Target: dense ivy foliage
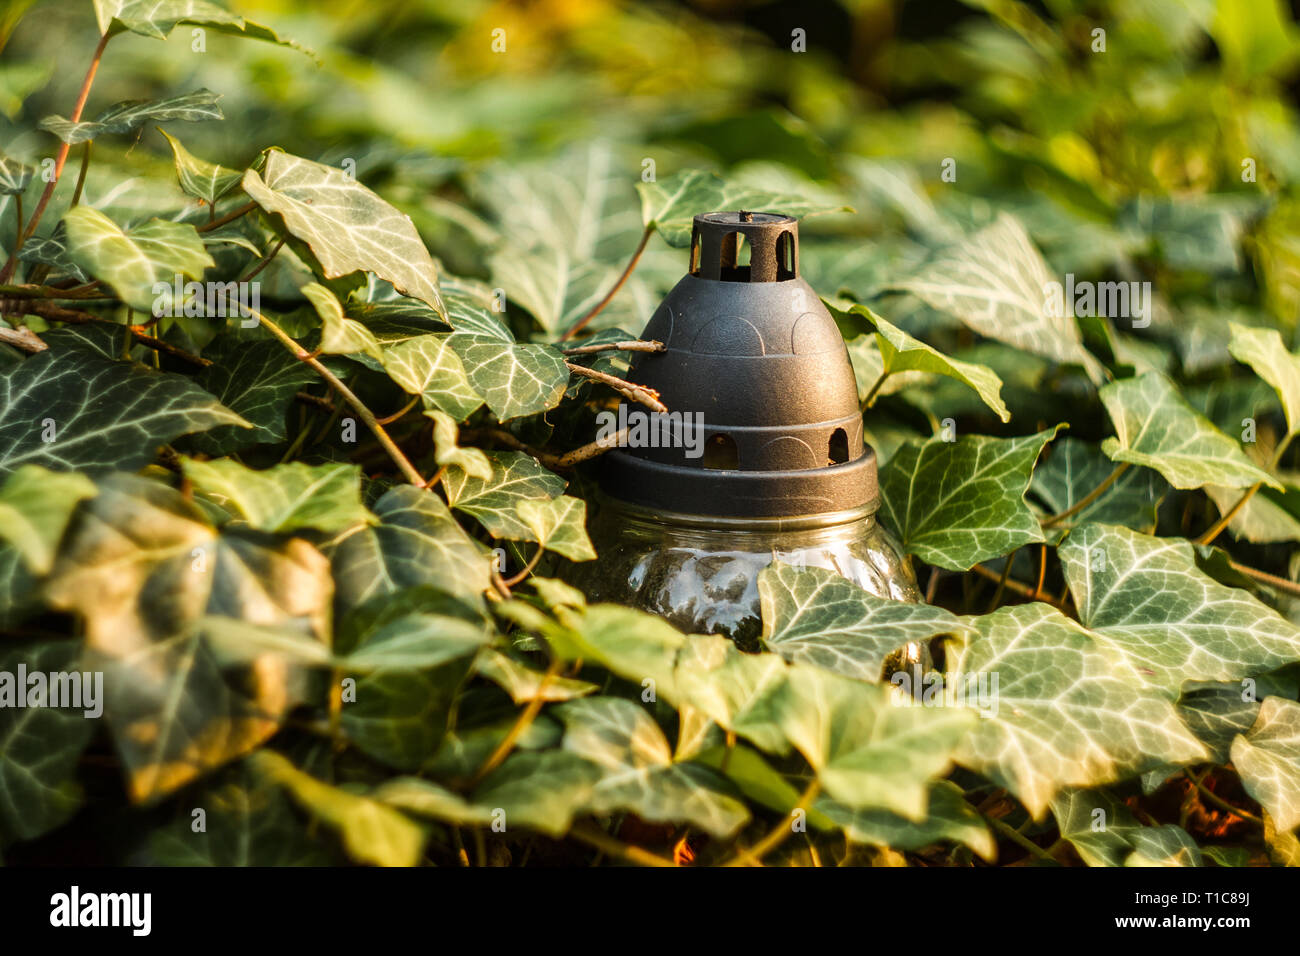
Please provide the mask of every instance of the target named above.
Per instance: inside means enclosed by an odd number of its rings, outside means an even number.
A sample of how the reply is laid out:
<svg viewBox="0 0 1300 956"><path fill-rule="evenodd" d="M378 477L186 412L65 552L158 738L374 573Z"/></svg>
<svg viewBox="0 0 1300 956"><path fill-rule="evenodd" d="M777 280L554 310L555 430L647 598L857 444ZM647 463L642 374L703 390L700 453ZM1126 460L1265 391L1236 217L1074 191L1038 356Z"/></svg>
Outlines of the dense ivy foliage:
<svg viewBox="0 0 1300 956"><path fill-rule="evenodd" d="M0 702L0 852L8 859L203 864L527 864L1300 865L1300 483L1291 442L1300 426L1299 134L1284 84L1300 59L1300 42L1280 3L1047 4L1052 20L1013 0L978 2L950 33L889 45L894 102L881 109L878 59L846 79L813 33L805 53L678 9L607 2L533 10L439 3L350 5L346 21L281 2L265 4L272 29L201 0L17 4L0 21L0 105L8 138L0 162L0 672L103 674L102 715ZM828 572L775 563L761 573L762 648L752 655L628 608L593 603L559 578L569 563L600 560L586 531L597 409L654 399L620 379L652 307L683 271L693 214L737 207L805 216L800 267L836 315L855 367L868 437L881 456L882 519L909 553L928 604L889 603ZM941 676L913 700L880 673L891 652L929 641Z"/></svg>

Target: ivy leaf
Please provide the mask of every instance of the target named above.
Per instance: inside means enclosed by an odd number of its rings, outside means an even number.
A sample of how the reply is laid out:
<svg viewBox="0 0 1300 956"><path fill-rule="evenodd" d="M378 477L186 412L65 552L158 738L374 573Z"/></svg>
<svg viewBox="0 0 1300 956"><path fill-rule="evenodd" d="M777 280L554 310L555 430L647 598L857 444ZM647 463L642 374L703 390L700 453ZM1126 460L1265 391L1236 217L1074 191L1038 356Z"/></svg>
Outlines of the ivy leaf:
<svg viewBox="0 0 1300 956"><path fill-rule="evenodd" d="M182 457L181 464L185 475L199 492L233 514L243 517L255 529L270 532L289 533L306 529L335 532L375 520L360 502L360 466L335 463L314 466L294 461L259 470L251 469L231 459L203 461Z"/></svg>
<svg viewBox="0 0 1300 956"><path fill-rule="evenodd" d="M836 201L818 197L810 199L807 191L787 191L725 180L714 173L701 170L686 170L660 181L636 183L641 199L643 224L653 226L672 247L681 248L689 247L694 216L701 213L736 209L771 212L800 218L823 213L852 211L851 207Z"/></svg>
<svg viewBox="0 0 1300 956"><path fill-rule="evenodd" d="M0 487L0 539L5 539L21 554L29 571L37 575L44 575L51 569L57 548L72 512L79 502L98 493L94 483L82 474L52 472L38 465L25 465L12 472Z"/></svg>
<svg viewBox="0 0 1300 956"><path fill-rule="evenodd" d="M1252 543L1265 544L1300 540L1300 521L1284 504L1277 501L1268 493L1262 491L1250 498L1243 507L1237 510L1226 528L1235 537ZM1230 488L1217 485L1206 485L1203 490L1214 503L1220 515L1229 513L1243 496L1241 488ZM1286 494L1296 494L1296 486L1284 482Z"/></svg>
<svg viewBox="0 0 1300 956"><path fill-rule="evenodd" d="M1080 364L1095 384L1101 381L1101 365L1083 348L1081 335L1067 305L1058 316L1048 306L1046 290L1052 278L1045 263L1017 218L1003 212L996 222L944 251L913 275L893 284L896 289L912 293L933 308L954 315L977 333L1059 363Z"/></svg>
<svg viewBox="0 0 1300 956"><path fill-rule="evenodd" d="M686 645L686 638L662 619L631 608L610 604L598 604L583 609L559 608L555 612L563 625L548 628L545 633L556 654L566 661L581 659L603 666L614 673L638 682L653 680L658 696L671 700L676 700L674 668L678 651Z"/></svg>
<svg viewBox="0 0 1300 956"><path fill-rule="evenodd" d="M1185 683L1175 707L1186 725L1210 750L1212 761L1219 764L1228 762L1231 743L1237 735L1246 733L1254 723L1261 705L1253 693L1247 693L1246 683L1194 682Z"/></svg>
<svg viewBox="0 0 1300 956"><path fill-rule="evenodd" d="M491 467L491 476L487 479L472 476L459 468L449 469L442 481L450 506L477 519L496 537L517 540L537 540L537 534L523 519L517 510L521 502L532 499L545 501L560 496L567 484L564 479L541 466L535 459L523 452L493 452L485 454Z"/></svg>
<svg viewBox="0 0 1300 956"><path fill-rule="evenodd" d="M955 754L958 762L986 776L1015 794L1037 820L1051 801L1062 788L1098 786L1166 765L1182 765L1206 758L1206 750L1179 720L1172 703L1157 691L1137 684L1101 642L1050 606L1037 602L1004 608L972 620L979 632L958 651L953 679L955 690L988 700L976 725Z"/></svg>
<svg viewBox="0 0 1300 956"><path fill-rule="evenodd" d="M953 359L899 329L864 306L856 305L846 312L838 310L831 303L826 303L841 324L853 321L852 316L862 317L873 330L883 362L880 374L887 375L910 371L939 374L959 381L973 389L985 404L996 413L1004 423L1010 420L1010 412L1000 396L1002 381L993 370L985 366Z"/></svg>
<svg viewBox="0 0 1300 956"><path fill-rule="evenodd" d="M930 781L947 773L956 749L978 720L974 711L961 707L924 707L903 705L880 686L848 679L818 668L795 666L775 694L773 704L787 738L813 766L828 796L852 809L879 808L921 823L926 817Z"/></svg>
<svg viewBox="0 0 1300 956"><path fill-rule="evenodd" d="M152 457L156 447L180 435L222 425L249 427L247 422L183 375L158 372L132 363L108 361L87 348L52 346L47 350L0 369L0 476L28 463L60 471L83 471L93 475L116 469L129 470L144 466Z"/></svg>
<svg viewBox="0 0 1300 956"><path fill-rule="evenodd" d="M344 607L353 607L376 596L423 584L433 584L476 605L489 584L489 559L466 534L436 494L409 486L397 486L384 493L370 509L380 523L351 529L333 541L329 549L338 597Z"/></svg>
<svg viewBox="0 0 1300 956"><path fill-rule="evenodd" d="M450 344L460 358L472 389L480 395L500 421L544 411L558 405L564 395L570 374L563 355L555 346L540 344L522 344L476 333L457 332L451 336Z"/></svg>
<svg viewBox="0 0 1300 956"><path fill-rule="evenodd" d="M194 122L225 119L218 103L220 96L204 88L190 93L158 100L129 100L120 102L109 108L94 121L73 122L59 115L48 116L40 121L39 128L52 133L66 143L73 145L93 139L105 133L120 134L128 133L150 122L160 123L175 120Z"/></svg>
<svg viewBox="0 0 1300 956"><path fill-rule="evenodd" d="M1030 492L1048 508L1050 514L1061 514L1074 507L1110 476L1115 466L1097 445L1067 436L1053 444L1051 450L1034 469ZM1068 521L1076 525L1093 522L1123 525L1147 531L1154 531L1157 510L1168 488L1152 469L1130 468L1097 498L1072 515ZM1049 529L1053 538L1060 537L1060 529Z"/></svg>
<svg viewBox="0 0 1300 956"><path fill-rule="evenodd" d="M566 751L515 752L484 780L471 797L480 807L504 810L504 826L521 825L557 838L567 832L576 813L591 802L594 788L602 778L601 769L583 757Z"/></svg>
<svg viewBox="0 0 1300 956"><path fill-rule="evenodd" d="M483 399L472 386L460 357L451 345L449 333L435 333L414 336L383 348L383 367L389 377L406 392L421 396L425 408L444 411L458 421L465 420L483 404Z"/></svg>
<svg viewBox="0 0 1300 956"><path fill-rule="evenodd" d="M212 206L242 180L242 172L205 161L191 154L179 141L163 130L159 129L171 148L180 187L186 194L202 200Z"/></svg>
<svg viewBox="0 0 1300 956"><path fill-rule="evenodd" d="M1076 789L1063 792L1051 804L1063 839L1069 840L1087 865L1096 867L1141 866L1202 866L1201 851L1188 833L1179 827L1170 825L1154 827L1142 826L1125 805L1103 790Z"/></svg>
<svg viewBox="0 0 1300 956"><path fill-rule="evenodd" d="M1232 337L1228 348L1232 356L1250 367L1276 391L1285 413L1289 434L1295 434L1300 428L1300 357L1288 350L1278 330L1247 327L1235 323L1229 323Z"/></svg>
<svg viewBox="0 0 1300 956"><path fill-rule="evenodd" d="M485 453L476 448L462 448L457 444L458 434L457 422L450 416L434 408L423 413L433 421L433 432L435 448L435 462L441 467L456 467L469 477L490 480L492 475L492 466Z"/></svg>
<svg viewBox="0 0 1300 956"><path fill-rule="evenodd" d="M552 499L526 499L518 502L517 515L542 547L560 554L572 561L583 561L594 560L597 556L586 530L586 501L567 495Z"/></svg>
<svg viewBox="0 0 1300 956"><path fill-rule="evenodd" d="M347 852L357 861L383 866L413 866L418 864L426 837L423 828L400 812L375 799L332 786L303 772L278 753L263 749L247 759L255 773L286 788L295 801L305 810L340 832Z"/></svg>
<svg viewBox="0 0 1300 956"><path fill-rule="evenodd" d="M224 33L301 49L295 42L281 38L269 28L234 14L207 0L93 0L100 34L115 35L126 30L150 38L165 39L179 23L196 24Z"/></svg>
<svg viewBox="0 0 1300 956"><path fill-rule="evenodd" d="M759 573L758 584L762 610L764 643L787 660L815 665L861 680L878 681L887 655L909 643L924 641L936 635L963 633L972 627L942 608L878 598L831 571L819 568L799 569L776 561Z"/></svg>
<svg viewBox="0 0 1300 956"><path fill-rule="evenodd" d="M565 701L588 695L600 689L597 685L584 681L555 676L546 681L546 675L534 670L498 651L487 649L478 658L475 666L478 674L495 683L508 693L516 705L525 704L539 699L545 702Z"/></svg>
<svg viewBox="0 0 1300 956"><path fill-rule="evenodd" d="M1280 489L1278 481L1253 464L1236 443L1193 409L1178 393L1172 382L1158 372L1148 372L1135 378L1114 381L1100 389L1099 393L1115 428L1117 437L1107 438L1100 447L1113 460L1146 466L1157 471L1175 488L1194 489L1209 484L1243 488L1259 481Z"/></svg>
<svg viewBox="0 0 1300 956"><path fill-rule="evenodd" d="M337 297L328 289L318 283L313 282L303 285L300 291L309 300L322 322L321 350L326 353L348 355L363 353L382 363L385 357L383 351L371 332L361 323L345 316L343 308Z"/></svg>
<svg viewBox="0 0 1300 956"><path fill-rule="evenodd" d="M0 844L32 839L64 823L81 803L81 790L76 780L77 763L94 730L94 722L85 715L90 711L88 694L95 693L90 674L78 672L79 641L47 641L36 644L7 642L0 656L0 671L10 685L7 693L0 688L0 751ZM28 700L29 686L16 685L18 666L24 665L30 673L77 673L77 680L85 681L82 700L87 706L79 710L44 705L17 707L14 694Z"/></svg>
<svg viewBox="0 0 1300 956"><path fill-rule="evenodd" d="M213 364L201 370L193 381L209 392L223 405L243 418L252 428L220 426L192 436L188 440L194 450L213 456L224 455L255 443L275 444L286 440L285 415L296 393L306 385L317 381L316 373L275 341L247 341L231 334L218 337L204 352Z"/></svg>
<svg viewBox="0 0 1300 956"><path fill-rule="evenodd" d="M556 712L566 725L563 748L598 766L603 771L592 792L586 809L597 814L627 809L648 822L687 822L720 839L734 834L749 818L749 811L742 802L717 788L722 781L708 768L691 764L673 764L671 746L654 720L638 705L623 699L600 697L573 701L560 705Z"/></svg>
<svg viewBox="0 0 1300 956"><path fill-rule="evenodd" d="M195 832L190 808L183 808L175 819L151 831L141 857L131 862L157 866L324 866L338 861L304 827L283 790L256 776L247 764L240 764L221 774L195 795L194 803L205 810L205 829Z"/></svg>
<svg viewBox="0 0 1300 956"><path fill-rule="evenodd" d="M986 861L992 862L997 856L996 842L981 816L964 798L961 789L947 781L938 781L930 789L925 820L917 822L887 811L870 809L854 811L825 798L816 801L815 808L843 831L851 842L903 850L918 850L944 840L968 846Z"/></svg>
<svg viewBox="0 0 1300 956"><path fill-rule="evenodd" d="M105 281L127 305L141 313L153 315L157 306L160 314L171 309L171 290L177 275L198 279L214 262L192 224L151 219L125 232L101 212L83 204L69 209L62 221L66 228L68 255L74 263L88 274ZM161 296L154 290L156 284L167 288Z"/></svg>
<svg viewBox="0 0 1300 956"><path fill-rule="evenodd" d="M1235 738L1231 747L1231 760L1249 794L1266 809L1280 831L1290 831L1300 827L1300 702L1270 695L1262 701L1256 721L1248 732Z"/></svg>
<svg viewBox="0 0 1300 956"><path fill-rule="evenodd" d="M446 311L439 291L436 267L409 217L340 170L274 149L267 152L262 176L255 169L246 170L242 182L243 190L268 213L280 214L288 231L310 247L327 278L339 278L360 271L370 272L389 282L400 292L424 301L442 318Z"/></svg>
<svg viewBox="0 0 1300 956"><path fill-rule="evenodd" d="M35 171L33 167L29 166L0 153L0 195L20 195L24 193Z"/></svg>
<svg viewBox="0 0 1300 956"><path fill-rule="evenodd" d="M415 771L435 754L445 735L454 705L472 663L469 656L486 638L480 634L478 642L470 647L442 647L457 656L438 665L413 669L404 666L379 668L361 676L356 683L356 700L345 705L341 718L341 726L349 741L365 754L394 768ZM437 642L439 627L430 627L432 619L424 619L416 626L425 632L418 639L431 643ZM409 644L415 635L410 634L411 621L399 628L406 632L387 639ZM360 653L375 652L376 648L362 648ZM470 627L462 622L456 630L464 630Z"/></svg>
<svg viewBox="0 0 1300 956"><path fill-rule="evenodd" d="M99 494L82 505L69 528L46 589L51 606L79 613L85 620L88 668L104 671L105 715L126 769L131 797L137 801L153 800L182 786L203 773L258 746L278 729L280 718L298 699L288 660L280 654L257 653L252 667L227 667L218 648L205 637L203 623L207 617L227 618L319 639L324 632L331 587L326 560L303 539L274 541L250 532L216 532L192 503L165 485L132 475L113 475L98 482Z"/></svg>
<svg viewBox="0 0 1300 956"><path fill-rule="evenodd" d="M1124 656L1128 678L1160 689L1173 698L1185 680L1235 681L1266 672L1300 658L1300 629L1244 591L1217 583L1197 567L1191 544L1181 539L1155 538L1115 526L1088 525L1073 530L1058 553L1082 623Z"/></svg>
<svg viewBox="0 0 1300 956"><path fill-rule="evenodd" d="M1035 462L1044 445L1053 438L1062 425L1026 437L1008 439L965 435L950 443L938 437L922 441L913 440L903 444L879 471L883 498L882 519L898 532L907 551L935 566L964 571L979 562L1004 555L1021 546L1044 541L1038 521L1023 500Z"/></svg>

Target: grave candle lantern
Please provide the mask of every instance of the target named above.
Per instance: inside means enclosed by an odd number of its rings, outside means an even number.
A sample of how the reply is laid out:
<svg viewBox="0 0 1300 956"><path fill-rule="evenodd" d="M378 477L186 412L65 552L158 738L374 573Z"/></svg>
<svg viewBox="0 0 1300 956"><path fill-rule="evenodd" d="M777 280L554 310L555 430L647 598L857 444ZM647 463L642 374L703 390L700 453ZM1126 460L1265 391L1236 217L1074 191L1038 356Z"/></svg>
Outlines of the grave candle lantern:
<svg viewBox="0 0 1300 956"><path fill-rule="evenodd" d="M628 430L619 448L602 457L600 505L591 525L599 560L573 569L593 599L630 604L660 615L687 633L724 633L745 649L755 649L761 628L757 574L772 561L830 569L880 597L918 602L916 582L896 540L876 522L879 492L876 453L863 442L863 425L854 376L844 341L830 313L799 273L798 222L789 216L743 211L695 216L688 272L659 305L641 337L665 343L665 351L635 354L628 379L658 391L670 414L658 418L642 407L626 403L618 412Z"/></svg>

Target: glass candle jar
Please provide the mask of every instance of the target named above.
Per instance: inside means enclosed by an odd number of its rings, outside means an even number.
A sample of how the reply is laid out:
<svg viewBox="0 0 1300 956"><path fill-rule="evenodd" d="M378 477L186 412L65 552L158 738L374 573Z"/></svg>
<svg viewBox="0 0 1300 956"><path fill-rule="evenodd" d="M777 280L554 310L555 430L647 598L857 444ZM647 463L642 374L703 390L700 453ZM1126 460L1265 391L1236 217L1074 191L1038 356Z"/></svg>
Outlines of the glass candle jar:
<svg viewBox="0 0 1300 956"><path fill-rule="evenodd" d="M573 583L587 592L592 600L622 603L657 614L684 632L722 634L746 650L758 650L761 626L758 574L773 561L831 570L878 597L915 603L922 599L913 573L898 543L866 508L817 516L750 518L725 518L656 512L604 497L590 527L599 560L571 566Z"/></svg>

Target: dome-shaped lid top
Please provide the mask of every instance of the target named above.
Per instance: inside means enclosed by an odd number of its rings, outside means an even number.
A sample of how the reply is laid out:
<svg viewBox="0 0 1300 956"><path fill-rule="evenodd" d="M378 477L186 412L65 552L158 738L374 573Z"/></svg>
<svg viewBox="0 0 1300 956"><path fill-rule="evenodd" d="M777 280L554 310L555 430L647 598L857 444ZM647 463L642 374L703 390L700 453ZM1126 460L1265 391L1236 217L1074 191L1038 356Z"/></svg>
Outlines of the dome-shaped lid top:
<svg viewBox="0 0 1300 956"><path fill-rule="evenodd" d="M619 410L619 427L628 429L620 449L605 456L604 486L615 498L674 512L725 517L808 516L876 506L878 495L875 453L864 444L856 384L843 339L830 313L798 271L798 223L790 216L740 210L695 216L688 273L663 300L641 337L665 343L664 352L636 353L628 379L658 391L669 414L657 416L641 406L624 403Z"/></svg>

